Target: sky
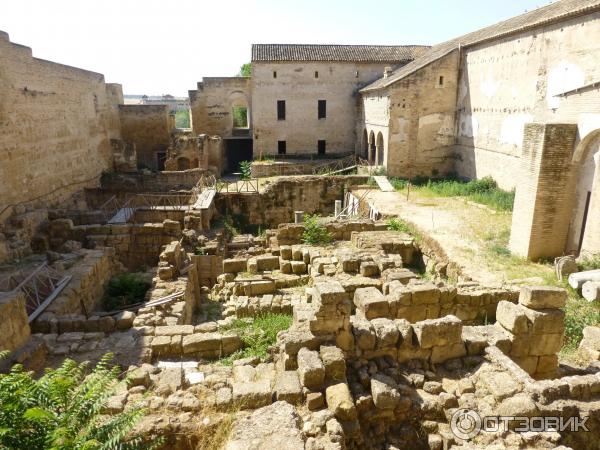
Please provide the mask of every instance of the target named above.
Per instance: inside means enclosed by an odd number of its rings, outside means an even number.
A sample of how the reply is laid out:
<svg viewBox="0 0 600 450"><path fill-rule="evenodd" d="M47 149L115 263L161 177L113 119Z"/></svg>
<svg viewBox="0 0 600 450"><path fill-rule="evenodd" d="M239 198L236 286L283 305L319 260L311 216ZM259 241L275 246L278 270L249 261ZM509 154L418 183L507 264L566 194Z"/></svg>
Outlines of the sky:
<svg viewBox="0 0 600 450"><path fill-rule="evenodd" d="M124 94L173 95L184 96L205 76L235 76L241 64L251 61L251 43L366 44L420 44L433 45L550 3L548 0L302 0L56 0L2 0L0 11L0 30L8 32L12 41L33 48L33 56L103 73L107 82L122 83Z"/></svg>

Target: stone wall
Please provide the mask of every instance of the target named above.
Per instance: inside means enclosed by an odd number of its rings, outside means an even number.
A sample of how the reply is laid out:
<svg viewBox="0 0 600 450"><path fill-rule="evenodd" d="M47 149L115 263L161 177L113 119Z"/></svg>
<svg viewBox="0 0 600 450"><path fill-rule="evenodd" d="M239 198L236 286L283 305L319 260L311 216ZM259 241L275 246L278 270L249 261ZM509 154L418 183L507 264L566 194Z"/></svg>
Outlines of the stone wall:
<svg viewBox="0 0 600 450"><path fill-rule="evenodd" d="M342 153L354 151L357 147L356 125L357 117L357 102L356 93L359 88L382 76L385 66L398 67L388 63L310 62L253 62L252 73L252 113L253 117L254 155L272 155L278 152L278 140L286 141L286 150L288 154L317 154L317 140L326 140L326 153ZM286 100L286 120L277 120L277 100ZM326 118L318 120L318 100L326 100L327 104Z"/></svg>
<svg viewBox="0 0 600 450"><path fill-rule="evenodd" d="M237 106L244 106L248 108L248 118L251 130L251 123L252 117L250 108L251 102L249 77L205 77L202 82L197 82L197 90L189 90L191 116L193 133L196 135L200 134L217 135L223 138L232 136L233 129L232 107Z"/></svg>
<svg viewBox="0 0 600 450"><path fill-rule="evenodd" d="M30 327L28 321L28 317L25 305L25 296L20 292L10 292L8 293L0 293L0 316L2 319L0 322L0 351L8 350L12 351L23 345L29 339L30 333Z"/></svg>
<svg viewBox="0 0 600 450"><path fill-rule="evenodd" d="M84 187L97 185L102 171L112 168L111 139L120 137L119 119L115 106L123 101L121 86L106 84L102 74L92 72L32 57L31 48L9 42L8 34L0 31L0 63L3 81L0 88L0 175L0 220L10 214L10 206L23 202L29 202L46 206L60 202Z"/></svg>
<svg viewBox="0 0 600 450"><path fill-rule="evenodd" d="M166 158L166 153L170 143L170 137L171 127L169 121L169 109L168 105L120 105L119 108L123 141L135 145L137 155L138 165L154 170L159 170L157 153L164 153Z"/></svg>
<svg viewBox="0 0 600 450"><path fill-rule="evenodd" d="M318 213L322 215L327 215L333 213L335 200L341 200L350 186L365 183L368 177L362 176L337 177L333 176L314 176L309 177L280 179L270 185L262 192L258 194L239 194L233 193L225 194L221 193L215 197L215 204L220 214L244 214L248 219L250 224L274 226L292 221L294 217L294 211L303 211L308 214Z"/></svg>

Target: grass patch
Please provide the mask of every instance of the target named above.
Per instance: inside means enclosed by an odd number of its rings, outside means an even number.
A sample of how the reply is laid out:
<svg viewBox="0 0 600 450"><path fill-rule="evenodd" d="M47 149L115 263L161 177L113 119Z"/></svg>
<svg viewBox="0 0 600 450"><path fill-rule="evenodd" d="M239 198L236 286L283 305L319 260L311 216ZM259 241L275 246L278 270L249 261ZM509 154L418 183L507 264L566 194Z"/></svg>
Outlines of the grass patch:
<svg viewBox="0 0 600 450"><path fill-rule="evenodd" d="M592 255L586 256L579 261L578 266L581 271L593 270L600 269L600 254L596 254Z"/></svg>
<svg viewBox="0 0 600 450"><path fill-rule="evenodd" d="M387 229L391 231L396 231L400 232L409 233L410 231L410 227L404 220L397 218L392 218L387 221Z"/></svg>
<svg viewBox="0 0 600 450"><path fill-rule="evenodd" d="M143 301L144 297L150 286L143 278L141 274L137 273L126 273L113 277L108 283L102 301L105 310L110 311L121 308Z"/></svg>
<svg viewBox="0 0 600 450"><path fill-rule="evenodd" d="M308 214L304 216L304 230L301 239L302 243L313 245L326 245L332 242L333 239L331 235L324 226L319 223L319 216Z"/></svg>
<svg viewBox="0 0 600 450"><path fill-rule="evenodd" d="M237 319L225 329L235 331L239 334L245 347L241 349L229 356L220 360L223 365L231 365L234 360L249 357L258 357L262 359L266 357L268 348L275 344L279 332L287 329L291 326L293 319L291 315L270 313L251 319Z"/></svg>
<svg viewBox="0 0 600 450"><path fill-rule="evenodd" d="M579 345L583 337L583 329L587 326L598 326L600 323L600 305L594 302L589 302L579 296L577 292L564 281L562 285L568 292L568 296L567 303L564 309L565 313L565 341L562 352L567 353L571 353L576 352Z"/></svg>
<svg viewBox="0 0 600 450"><path fill-rule="evenodd" d="M490 177L486 177L478 180L464 181L451 178L443 180L436 180L416 177L411 182L411 188L418 189L421 193L442 197L464 197L470 200L490 207L499 211L512 211L514 203L515 191L505 191L497 187L497 182ZM408 180L399 178L392 178L390 181L396 190L402 190L408 187Z"/></svg>

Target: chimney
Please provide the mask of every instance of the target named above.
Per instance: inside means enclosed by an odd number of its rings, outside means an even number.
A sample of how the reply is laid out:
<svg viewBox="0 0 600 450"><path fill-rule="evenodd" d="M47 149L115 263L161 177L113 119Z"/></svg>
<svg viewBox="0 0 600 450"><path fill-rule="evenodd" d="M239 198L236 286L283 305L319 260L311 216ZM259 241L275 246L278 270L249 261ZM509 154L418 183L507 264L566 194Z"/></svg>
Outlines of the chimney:
<svg viewBox="0 0 600 450"><path fill-rule="evenodd" d="M392 72L392 68L390 66L386 66L384 69L383 76L385 78L387 78Z"/></svg>

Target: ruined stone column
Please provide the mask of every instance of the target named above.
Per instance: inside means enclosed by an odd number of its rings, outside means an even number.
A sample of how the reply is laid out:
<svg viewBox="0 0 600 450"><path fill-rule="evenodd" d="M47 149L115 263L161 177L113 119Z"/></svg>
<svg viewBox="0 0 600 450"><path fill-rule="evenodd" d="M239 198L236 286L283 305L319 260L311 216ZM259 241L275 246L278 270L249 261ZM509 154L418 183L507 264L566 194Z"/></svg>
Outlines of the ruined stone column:
<svg viewBox="0 0 600 450"><path fill-rule="evenodd" d="M565 314L560 308L565 306L567 294L564 289L545 286L526 286L521 288L518 305L504 300L498 304L496 325L507 331L511 345L508 355L522 368L536 379L549 378L554 375L558 366L558 353L563 345L565 326L564 320Z"/></svg>

